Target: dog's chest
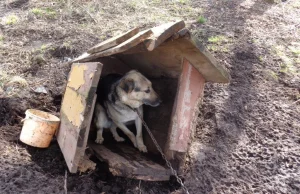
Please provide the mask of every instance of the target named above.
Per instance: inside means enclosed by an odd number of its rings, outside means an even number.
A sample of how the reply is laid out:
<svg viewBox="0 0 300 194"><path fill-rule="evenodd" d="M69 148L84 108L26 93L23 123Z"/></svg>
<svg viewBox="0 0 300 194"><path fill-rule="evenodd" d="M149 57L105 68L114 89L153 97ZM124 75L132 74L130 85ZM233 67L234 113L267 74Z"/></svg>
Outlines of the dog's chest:
<svg viewBox="0 0 300 194"><path fill-rule="evenodd" d="M126 123L126 122L136 120L137 116L138 116L137 113L132 110L126 109L116 109L113 107L109 105L108 106L108 113L110 117L114 120L119 122Z"/></svg>

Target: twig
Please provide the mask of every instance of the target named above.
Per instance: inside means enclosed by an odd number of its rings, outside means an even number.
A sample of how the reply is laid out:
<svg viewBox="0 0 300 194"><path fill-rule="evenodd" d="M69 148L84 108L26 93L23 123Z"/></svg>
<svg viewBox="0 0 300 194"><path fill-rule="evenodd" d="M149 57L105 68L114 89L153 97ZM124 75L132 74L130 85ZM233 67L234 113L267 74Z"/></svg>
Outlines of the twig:
<svg viewBox="0 0 300 194"><path fill-rule="evenodd" d="M141 179L139 182L139 194L142 194L141 189Z"/></svg>
<svg viewBox="0 0 300 194"><path fill-rule="evenodd" d="M98 22L87 9L79 4L74 2L76 5L80 7L88 14L95 24L99 23Z"/></svg>
<svg viewBox="0 0 300 194"><path fill-rule="evenodd" d="M291 104L295 104L299 102L300 102L300 99L297 100Z"/></svg>
<svg viewBox="0 0 300 194"><path fill-rule="evenodd" d="M64 188L65 194L67 194L67 169L65 172L64 186Z"/></svg>

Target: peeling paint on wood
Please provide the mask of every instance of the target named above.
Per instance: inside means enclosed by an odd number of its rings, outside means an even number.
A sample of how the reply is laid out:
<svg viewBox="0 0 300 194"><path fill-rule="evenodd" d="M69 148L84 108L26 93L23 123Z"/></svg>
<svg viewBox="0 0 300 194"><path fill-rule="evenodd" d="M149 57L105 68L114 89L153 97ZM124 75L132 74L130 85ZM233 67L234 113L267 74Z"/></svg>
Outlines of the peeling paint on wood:
<svg viewBox="0 0 300 194"><path fill-rule="evenodd" d="M79 127L81 122L83 121L83 116L82 116L85 106L84 101L80 95L73 90L71 88L67 87L65 93L65 97L61 108L64 113L69 121L75 126Z"/></svg>
<svg viewBox="0 0 300 194"><path fill-rule="evenodd" d="M64 156L66 162L71 173L76 173L77 171L78 165L84 154L86 147L88 135L89 133L91 120L93 112L93 107L96 99L95 96L96 89L100 76L102 68L102 64L98 62L92 63L77 63L72 65L71 71L69 79L64 96L62 104L61 113L61 124L59 129L56 135L59 145Z"/></svg>
<svg viewBox="0 0 300 194"><path fill-rule="evenodd" d="M72 68L68 82L68 87L75 88L73 89L77 90L85 83L84 74L85 70L87 70L87 66L85 65L76 65L78 66L74 66L74 68Z"/></svg>

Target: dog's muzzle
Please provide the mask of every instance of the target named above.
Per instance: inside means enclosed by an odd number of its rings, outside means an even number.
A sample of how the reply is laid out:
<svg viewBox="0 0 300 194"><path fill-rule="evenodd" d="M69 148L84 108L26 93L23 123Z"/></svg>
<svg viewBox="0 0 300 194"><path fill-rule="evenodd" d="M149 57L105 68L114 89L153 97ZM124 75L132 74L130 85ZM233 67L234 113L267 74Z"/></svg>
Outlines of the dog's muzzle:
<svg viewBox="0 0 300 194"><path fill-rule="evenodd" d="M154 101L146 100L143 101L144 104L147 105L154 107L156 107L160 105L162 101L160 101L162 100L158 98L158 99Z"/></svg>

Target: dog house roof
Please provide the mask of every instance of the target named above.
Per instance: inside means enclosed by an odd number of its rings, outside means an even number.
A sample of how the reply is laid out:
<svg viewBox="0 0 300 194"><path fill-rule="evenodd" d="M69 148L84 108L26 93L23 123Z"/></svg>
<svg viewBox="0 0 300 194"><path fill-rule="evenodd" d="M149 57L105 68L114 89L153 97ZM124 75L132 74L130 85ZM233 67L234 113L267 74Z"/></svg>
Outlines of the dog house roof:
<svg viewBox="0 0 300 194"><path fill-rule="evenodd" d="M202 74L206 81L218 83L229 83L229 75L223 67L217 63L215 59L196 38L191 35L188 29L186 29L184 21L178 21L164 24L144 31L139 31L139 28L135 28L118 36L109 39L96 45L80 56L71 62L87 62L96 61L98 58L112 56L117 56L129 64L136 63L138 67L142 65L144 70L151 70L155 69L157 76L162 75L166 75L173 77L179 75L182 68L182 61L184 57Z"/></svg>

